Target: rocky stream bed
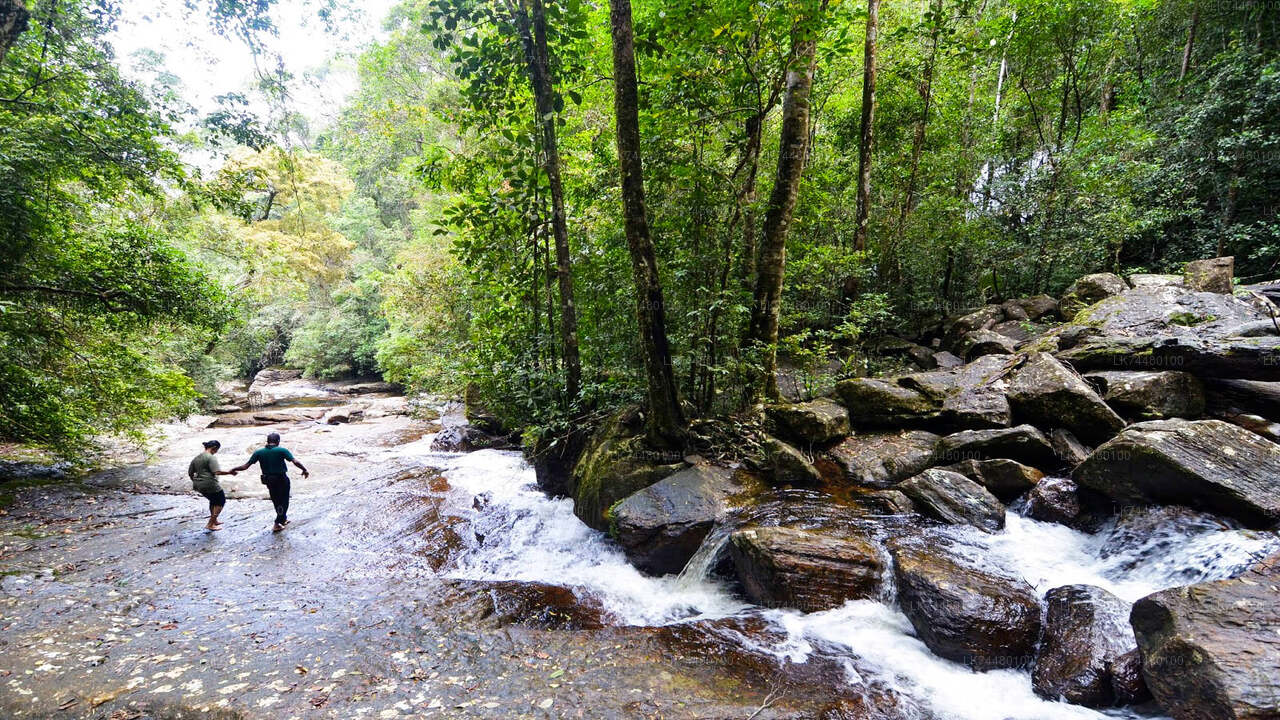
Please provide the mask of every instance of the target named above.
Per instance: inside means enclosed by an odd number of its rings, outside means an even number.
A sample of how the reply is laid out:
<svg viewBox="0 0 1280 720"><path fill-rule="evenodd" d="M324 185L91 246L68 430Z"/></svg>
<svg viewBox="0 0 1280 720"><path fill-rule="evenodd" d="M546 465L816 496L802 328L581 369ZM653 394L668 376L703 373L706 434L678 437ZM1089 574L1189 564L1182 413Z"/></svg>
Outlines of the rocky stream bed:
<svg viewBox="0 0 1280 720"><path fill-rule="evenodd" d="M645 447L633 410L530 462L480 417L470 424L450 405L429 421L382 385L321 386L272 370L232 394L219 414L166 428L153 456L71 483L24 486L0 518L0 712L9 717L158 718L194 717L871 718L983 720L1127 717L1280 718L1280 618L1276 615L1280 456L1275 429L1280 366L1269 353L1280 338L1265 293L1220 292L1221 263L1188 278L1089 276L1060 298L1028 298L952 317L930 342L899 344L918 372L842 381L830 397L772 407L762 466L728 465ZM224 480L231 497L220 533L203 532L203 504L182 475L203 438L220 438L224 464L244 456L274 429L313 472L296 479L290 529L272 535L265 490L251 473Z"/></svg>

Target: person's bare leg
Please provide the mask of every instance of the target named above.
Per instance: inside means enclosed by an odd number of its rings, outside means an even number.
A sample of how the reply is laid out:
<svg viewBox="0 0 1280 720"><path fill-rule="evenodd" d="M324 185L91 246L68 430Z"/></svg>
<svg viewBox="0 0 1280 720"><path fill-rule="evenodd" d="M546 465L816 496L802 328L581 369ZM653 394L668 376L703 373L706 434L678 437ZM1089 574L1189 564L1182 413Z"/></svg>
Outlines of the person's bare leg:
<svg viewBox="0 0 1280 720"><path fill-rule="evenodd" d="M221 523L218 521L218 517L224 506L218 506L211 506L210 511L210 517L206 528L210 530L217 530L221 529Z"/></svg>

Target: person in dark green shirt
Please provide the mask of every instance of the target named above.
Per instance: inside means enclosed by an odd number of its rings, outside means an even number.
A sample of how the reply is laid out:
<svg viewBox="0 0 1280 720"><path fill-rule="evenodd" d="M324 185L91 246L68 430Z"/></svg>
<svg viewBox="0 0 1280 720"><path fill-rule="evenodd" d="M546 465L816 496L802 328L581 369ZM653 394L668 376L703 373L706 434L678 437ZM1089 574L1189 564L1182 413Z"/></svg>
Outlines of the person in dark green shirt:
<svg viewBox="0 0 1280 720"><path fill-rule="evenodd" d="M290 480L287 474L286 462L294 464L302 473L303 478L309 477L309 472L300 462L296 460L288 449L281 447L279 433L268 434L266 446L255 451L245 463L233 469L232 473L246 470L255 463L259 464L262 475L262 482L267 486L271 500L276 511L276 517L272 532L280 532L288 523L287 515L290 493Z"/></svg>
<svg viewBox="0 0 1280 720"><path fill-rule="evenodd" d="M234 475L236 471L222 471L215 456L220 448L220 442L216 440L202 442L204 450L189 463L188 474L192 482L193 489L205 496L209 503L210 514L206 529L212 531L221 530L222 524L217 520L226 502L226 496L216 477L220 475Z"/></svg>

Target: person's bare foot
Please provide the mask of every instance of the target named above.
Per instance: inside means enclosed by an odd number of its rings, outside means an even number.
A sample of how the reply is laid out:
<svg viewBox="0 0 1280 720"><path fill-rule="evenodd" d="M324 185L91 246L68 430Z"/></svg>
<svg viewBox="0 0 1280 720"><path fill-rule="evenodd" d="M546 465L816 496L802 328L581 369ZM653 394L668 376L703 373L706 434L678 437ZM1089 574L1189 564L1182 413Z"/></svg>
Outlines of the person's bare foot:
<svg viewBox="0 0 1280 720"><path fill-rule="evenodd" d="M205 529L211 531L217 531L222 529L222 524L206 524Z"/></svg>
<svg viewBox="0 0 1280 720"><path fill-rule="evenodd" d="M284 525L279 523L273 524L272 532L279 532L284 529Z"/></svg>

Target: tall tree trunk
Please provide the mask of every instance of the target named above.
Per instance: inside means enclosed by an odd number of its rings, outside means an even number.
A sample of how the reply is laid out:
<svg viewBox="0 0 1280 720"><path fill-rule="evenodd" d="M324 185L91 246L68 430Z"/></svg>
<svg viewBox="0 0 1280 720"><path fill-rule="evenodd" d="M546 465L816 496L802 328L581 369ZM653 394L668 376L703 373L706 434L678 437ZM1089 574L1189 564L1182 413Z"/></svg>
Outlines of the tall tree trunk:
<svg viewBox="0 0 1280 720"><path fill-rule="evenodd" d="M930 48L923 70L919 93L922 100L922 110L914 132L909 174L903 201L900 211L900 226L904 225L907 217L913 208L919 165L921 159L931 105L932 91L932 82L942 22L942 4L940 0L932 10L934 16L930 36Z"/></svg>
<svg viewBox="0 0 1280 720"><path fill-rule="evenodd" d="M29 12L25 6L23 0L0 0L0 64L4 61L8 50L28 27Z"/></svg>
<svg viewBox="0 0 1280 720"><path fill-rule="evenodd" d="M868 13L866 25L861 121L861 132L859 149L858 182L854 246L857 251L865 250L867 242L871 183L871 155L873 140L876 73L876 59L878 43L878 15L880 0L868 0Z"/></svg>
<svg viewBox="0 0 1280 720"><path fill-rule="evenodd" d="M802 17L792 35L792 63L787 75L780 130L778 162L775 180L769 199L761 235L761 246L749 337L761 345L765 353L762 371L764 383L757 383L753 391L762 390L768 399L777 399L780 395L776 379L776 361L781 293L785 270L785 246L809 144L808 129L811 87L816 66L816 25L826 7L824 1L815 14Z"/></svg>
<svg viewBox="0 0 1280 720"><path fill-rule="evenodd" d="M545 12L542 0L519 0L519 4L512 3L511 8L523 40L542 136L544 170L547 174L552 206L552 228L555 246L556 266L559 293L561 350L565 367L565 385L568 402L572 404L580 393L581 367L571 263L556 125L555 93L551 74L546 34Z"/></svg>
<svg viewBox="0 0 1280 720"><path fill-rule="evenodd" d="M1178 77L1178 97L1181 98L1183 94L1183 81L1189 69L1194 46L1194 42L1198 27L1199 17L1199 5L1193 4L1191 17L1186 40L1182 56L1180 69Z"/></svg>
<svg viewBox="0 0 1280 720"><path fill-rule="evenodd" d="M610 0L617 149L619 157L625 233L632 262L641 346L646 373L649 410L647 429L650 439L661 444L679 443L684 435L685 419L678 395L665 323L665 308L654 248L650 236L645 207L638 112L638 96L631 8L630 0Z"/></svg>

